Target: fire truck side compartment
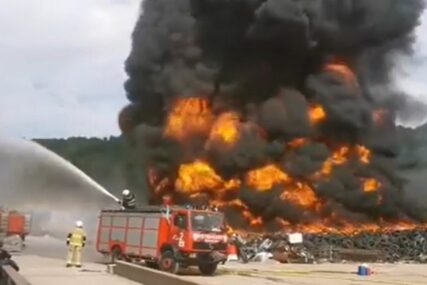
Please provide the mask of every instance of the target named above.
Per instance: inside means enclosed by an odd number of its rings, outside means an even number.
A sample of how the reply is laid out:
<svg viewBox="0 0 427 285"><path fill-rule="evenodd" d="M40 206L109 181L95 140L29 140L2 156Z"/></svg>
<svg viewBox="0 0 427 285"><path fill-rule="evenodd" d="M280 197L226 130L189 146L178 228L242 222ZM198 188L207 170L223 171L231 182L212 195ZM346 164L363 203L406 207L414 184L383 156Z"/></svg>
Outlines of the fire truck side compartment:
<svg viewBox="0 0 427 285"><path fill-rule="evenodd" d="M0 234L3 238L7 236L14 235L19 235L24 238L30 232L31 222L31 215L18 212L14 211L4 211L0 210Z"/></svg>
<svg viewBox="0 0 427 285"><path fill-rule="evenodd" d="M8 229L8 233L12 235L13 234L17 234L19 235L24 234L25 230L25 223L26 225L25 217L24 215L17 213L12 212L10 213L9 214Z"/></svg>
<svg viewBox="0 0 427 285"><path fill-rule="evenodd" d="M159 240L159 236L161 224L165 222L162 218L162 213L158 212L136 212L104 211L101 215L99 223L97 247L98 252L109 253L115 245L120 247L122 253L129 256L148 258L157 258L159 255L158 249L163 241Z"/></svg>

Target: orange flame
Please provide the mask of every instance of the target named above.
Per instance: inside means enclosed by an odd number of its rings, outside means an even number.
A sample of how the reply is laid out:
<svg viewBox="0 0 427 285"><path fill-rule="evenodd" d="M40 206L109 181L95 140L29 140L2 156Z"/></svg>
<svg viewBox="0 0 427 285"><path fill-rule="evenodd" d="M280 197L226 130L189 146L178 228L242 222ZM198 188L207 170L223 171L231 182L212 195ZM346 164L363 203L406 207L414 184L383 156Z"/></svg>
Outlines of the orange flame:
<svg viewBox="0 0 427 285"><path fill-rule="evenodd" d="M326 71L332 72L338 74L344 78L347 82L358 85L357 84L357 80L356 76L352 70L346 65L342 64L328 64L325 68Z"/></svg>
<svg viewBox="0 0 427 285"><path fill-rule="evenodd" d="M214 191L220 189L229 189L239 187L240 181L233 179L228 181L224 181L215 171L210 165L203 161L198 160L194 162L187 164L182 164L179 168L178 173L178 177L175 183L175 187L180 191L191 193L197 193L205 191Z"/></svg>
<svg viewBox="0 0 427 285"><path fill-rule="evenodd" d="M381 183L377 180L373 178L368 178L370 179L366 179L363 183L363 191L367 193L371 192L375 192L381 187Z"/></svg>
<svg viewBox="0 0 427 285"><path fill-rule="evenodd" d="M215 204L220 207L228 206L229 207L235 207L239 209L246 220L251 226L261 226L263 223L262 217L256 217L252 214L247 206L239 199L233 199L235 200L227 201L215 201ZM231 230L234 232L233 228Z"/></svg>
<svg viewBox="0 0 427 285"><path fill-rule="evenodd" d="M195 97L179 99L173 107L167 119L166 126L164 130L164 134L165 136L181 140L187 137L188 135L196 133L207 133L209 130L213 116L209 108L207 99Z"/></svg>
<svg viewBox="0 0 427 285"><path fill-rule="evenodd" d="M332 154L323 164L322 168L319 172L314 175L317 176L329 176L331 173L334 165L341 165L348 161L349 158L353 153L357 155L359 160L363 163L369 164L371 157L371 151L364 146L358 145L352 148L347 146L343 146L334 152Z"/></svg>
<svg viewBox="0 0 427 285"><path fill-rule="evenodd" d="M294 225L287 221L280 218L274 219L283 227L290 231L295 231L307 233L337 233L349 235L354 235L363 232L387 232L399 230L412 230L420 226L410 222L405 221L393 222L385 223L387 222L373 223L354 223L347 222L332 214L331 218L328 218L311 223L307 224L302 224Z"/></svg>
<svg viewBox="0 0 427 285"><path fill-rule="evenodd" d="M314 105L310 107L309 111L309 115L310 121L312 124L316 124L321 122L325 120L326 118L326 114L322 106L320 105Z"/></svg>
<svg viewBox="0 0 427 285"><path fill-rule="evenodd" d="M236 113L232 112L228 112L219 116L219 117L214 124L211 130L210 135L210 141L219 140L228 144L231 144L237 141L239 137L239 117Z"/></svg>
<svg viewBox="0 0 427 285"><path fill-rule="evenodd" d="M260 217L253 219L255 218L250 217L250 225L253 226L259 226L263 224L263 219Z"/></svg>
<svg viewBox="0 0 427 285"><path fill-rule="evenodd" d="M357 145L356 148L356 150L359 156L360 161L366 164L368 164L370 162L371 156L371 151L367 148L365 146Z"/></svg>
<svg viewBox="0 0 427 285"><path fill-rule="evenodd" d="M348 159L349 147L345 146L344 146L340 148L332 154L332 160L334 164L340 165L346 162Z"/></svg>
<svg viewBox="0 0 427 285"><path fill-rule="evenodd" d="M285 189L281 196L281 199L289 202L294 203L303 207L310 208L314 207L319 201L318 200L315 193L309 186L304 183L300 182L296 183L295 187Z"/></svg>
<svg viewBox="0 0 427 285"><path fill-rule="evenodd" d="M308 140L305 138L297 138L293 140L288 143L287 145L292 148L297 148L307 143Z"/></svg>
<svg viewBox="0 0 427 285"><path fill-rule="evenodd" d="M284 172L278 167L274 165L267 165L267 166L254 170L248 172L246 177L246 181L249 186L261 191L265 191L270 190L273 186L281 183L285 183L290 181L291 179L288 174Z"/></svg>

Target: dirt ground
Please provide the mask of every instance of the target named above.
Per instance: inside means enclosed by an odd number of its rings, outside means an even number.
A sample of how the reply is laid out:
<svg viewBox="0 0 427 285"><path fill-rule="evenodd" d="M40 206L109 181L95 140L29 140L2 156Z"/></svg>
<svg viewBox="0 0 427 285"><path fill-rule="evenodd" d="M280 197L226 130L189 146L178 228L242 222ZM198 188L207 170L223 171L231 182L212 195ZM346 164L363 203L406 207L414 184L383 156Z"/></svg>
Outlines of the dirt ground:
<svg viewBox="0 0 427 285"><path fill-rule="evenodd" d="M280 264L273 261L269 261L263 264L257 263L244 264L230 263L220 268L217 275L213 277L187 276L186 278L197 282L204 285L309 285L313 284L320 285L328 285L387 284L394 285L427 284L427 265L413 264L369 264L375 273L370 276L361 277L356 274L358 264L316 264L312 265L300 264Z"/></svg>

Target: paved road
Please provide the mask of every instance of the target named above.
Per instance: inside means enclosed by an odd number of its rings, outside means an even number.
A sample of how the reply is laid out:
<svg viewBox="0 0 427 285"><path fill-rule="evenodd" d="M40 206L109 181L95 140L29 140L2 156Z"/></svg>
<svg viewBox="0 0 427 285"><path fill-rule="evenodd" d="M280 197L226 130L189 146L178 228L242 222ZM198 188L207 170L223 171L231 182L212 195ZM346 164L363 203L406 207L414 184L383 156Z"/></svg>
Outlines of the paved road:
<svg viewBox="0 0 427 285"><path fill-rule="evenodd" d="M28 237L25 250L21 253L13 256L21 269L20 273L33 285L49 285L53 284L70 285L94 285L98 284L107 285L134 285L139 284L111 274L107 272L107 266L100 263L103 259L101 255L97 254L94 248L90 245L85 249L83 257L84 263L82 268L65 268L65 261L66 251L65 240L48 237Z"/></svg>
<svg viewBox="0 0 427 285"><path fill-rule="evenodd" d="M108 285L134 285L139 284L109 273L108 273L105 265L93 263L86 263L83 268L79 269L75 268L65 268L63 260L30 255L15 256L15 258L21 268L21 274L33 285L55 285L59 284L64 285L93 285L97 284Z"/></svg>
<svg viewBox="0 0 427 285"><path fill-rule="evenodd" d="M49 236L39 237L29 236L31 237L27 237L25 250L22 253L22 255L32 255L62 260L64 263L67 253L67 248L65 244L66 240L65 238L63 239L53 238ZM96 252L93 244L89 240L89 244L84 248L83 253L83 262L101 262L103 259L102 255Z"/></svg>

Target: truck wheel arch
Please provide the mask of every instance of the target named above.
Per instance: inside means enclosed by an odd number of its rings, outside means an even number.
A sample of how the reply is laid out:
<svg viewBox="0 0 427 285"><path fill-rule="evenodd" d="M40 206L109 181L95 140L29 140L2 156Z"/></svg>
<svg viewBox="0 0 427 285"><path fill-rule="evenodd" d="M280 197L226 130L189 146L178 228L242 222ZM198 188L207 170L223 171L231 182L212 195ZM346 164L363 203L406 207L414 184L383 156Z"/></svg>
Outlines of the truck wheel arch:
<svg viewBox="0 0 427 285"><path fill-rule="evenodd" d="M115 264L116 260L120 260L122 256L122 250L120 246L119 245L115 245L111 248L110 255L110 262Z"/></svg>
<svg viewBox="0 0 427 285"><path fill-rule="evenodd" d="M178 250L177 247L170 244L163 244L160 249L160 253L162 253L166 251L171 251L176 255L178 254Z"/></svg>

